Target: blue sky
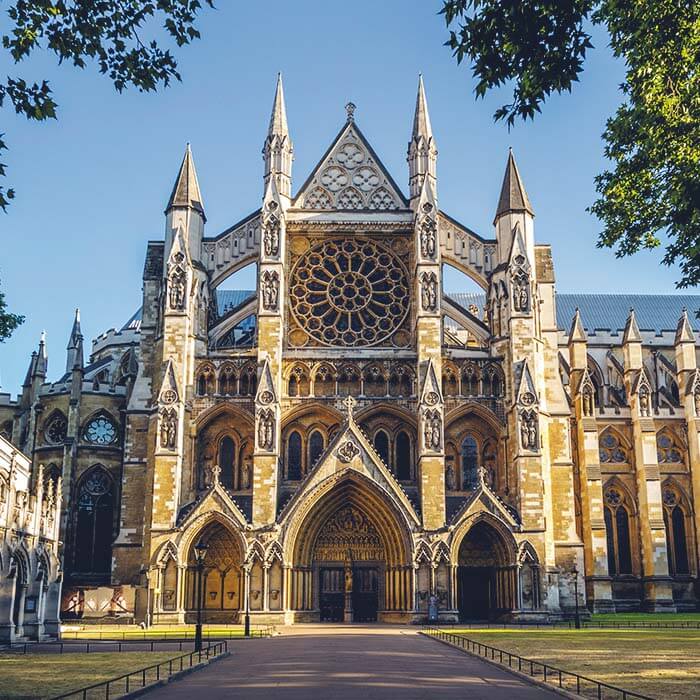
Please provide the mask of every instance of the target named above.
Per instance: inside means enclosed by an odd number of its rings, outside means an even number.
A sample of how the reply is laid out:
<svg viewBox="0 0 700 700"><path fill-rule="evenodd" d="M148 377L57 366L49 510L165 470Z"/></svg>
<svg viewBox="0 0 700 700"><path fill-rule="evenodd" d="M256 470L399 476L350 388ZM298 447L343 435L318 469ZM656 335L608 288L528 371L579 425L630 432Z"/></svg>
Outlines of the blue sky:
<svg viewBox="0 0 700 700"><path fill-rule="evenodd" d="M0 280L11 310L27 315L27 321L0 349L0 387L15 394L22 382L30 354L43 328L47 333L50 379L61 376L74 308L80 306L86 340L124 323L141 303L141 279L146 241L163 238L165 205L187 141L191 141L208 219L207 235L215 235L259 206L262 191L262 151L277 71L283 71L289 123L295 148L294 185L299 188L345 120L344 104L350 100L357 104L356 121L399 184L407 190L406 148L410 133L418 73L423 71L438 149L438 190L441 208L485 237L492 237L492 221L509 146L513 148L536 215L536 239L552 244L559 291L673 293L677 271L660 266L661 252L647 252L619 262L612 252L594 247L600 224L584 210L595 198L593 178L604 166L601 137L606 117L618 106L622 67L611 58L604 34L596 35L585 73L573 94L553 98L535 123L519 124L510 132L491 118L500 96L476 102L469 67L458 67L443 42L448 38L437 0L356 0L352 3L309 0L248 3L219 0L219 9L203 11L199 25L203 39L177 53L183 82L156 94L118 93L92 66L82 72L41 56L7 71L31 79L50 78L59 107L59 120L48 124L31 124L4 110L3 129L10 151L3 159L18 195L7 215L0 214Z"/></svg>

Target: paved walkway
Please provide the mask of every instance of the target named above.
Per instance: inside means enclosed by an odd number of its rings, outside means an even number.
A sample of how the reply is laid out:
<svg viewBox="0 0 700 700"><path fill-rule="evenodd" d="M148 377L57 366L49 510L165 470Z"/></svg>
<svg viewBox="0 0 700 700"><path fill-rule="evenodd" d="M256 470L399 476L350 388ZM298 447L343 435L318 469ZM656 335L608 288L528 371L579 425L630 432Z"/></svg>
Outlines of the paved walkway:
<svg viewBox="0 0 700 700"><path fill-rule="evenodd" d="M395 700L474 700L478 699L501 700L551 700L561 696L521 681L514 676L491 665L433 640L421 637L414 628L379 626L304 626L283 629L278 637L228 642L232 656L147 694L148 700L187 698L243 698L250 700L277 698L284 700Z"/></svg>

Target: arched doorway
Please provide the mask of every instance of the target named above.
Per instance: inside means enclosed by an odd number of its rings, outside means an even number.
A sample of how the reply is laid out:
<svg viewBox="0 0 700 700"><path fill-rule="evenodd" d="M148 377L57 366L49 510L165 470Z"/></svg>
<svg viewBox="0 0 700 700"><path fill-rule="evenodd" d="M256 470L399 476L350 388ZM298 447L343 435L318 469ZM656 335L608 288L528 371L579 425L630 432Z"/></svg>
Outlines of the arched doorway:
<svg viewBox="0 0 700 700"><path fill-rule="evenodd" d="M202 579L203 591L202 604L204 621L209 622L236 622L240 611L244 604L243 557L239 541L227 527L217 521L206 526L202 531L200 536L193 539L188 554L188 563L185 596L185 604L188 621L193 620L197 609L197 572L195 562L194 547L200 540L208 544Z"/></svg>
<svg viewBox="0 0 700 700"><path fill-rule="evenodd" d="M405 526L386 495L361 477L348 477L319 499L303 517L296 531L293 553L291 608L298 611L297 619L336 622L366 622L378 620L400 620L407 618L412 608L412 587L408 537Z"/></svg>
<svg viewBox="0 0 700 700"><path fill-rule="evenodd" d="M515 578L516 569L513 554L502 536L493 526L482 520L478 522L466 533L459 547L457 578L457 600L460 620L471 620L496 619L508 613L514 608L516 591Z"/></svg>

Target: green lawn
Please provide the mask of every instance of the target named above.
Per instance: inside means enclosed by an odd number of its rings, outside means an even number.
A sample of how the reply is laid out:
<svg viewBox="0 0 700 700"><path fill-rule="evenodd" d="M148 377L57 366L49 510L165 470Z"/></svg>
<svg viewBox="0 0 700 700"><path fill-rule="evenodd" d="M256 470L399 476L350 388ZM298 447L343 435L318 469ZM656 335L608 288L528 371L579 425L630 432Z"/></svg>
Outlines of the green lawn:
<svg viewBox="0 0 700 700"><path fill-rule="evenodd" d="M700 630L629 629L625 630L590 628L580 631L564 629L466 629L453 631L474 640L601 681L643 694L668 700L680 700L700 697Z"/></svg>
<svg viewBox="0 0 700 700"><path fill-rule="evenodd" d="M174 639L193 639L195 634L195 625L157 625L144 630L137 626L113 625L93 625L65 624L62 629L62 639L66 641L75 639L82 640L97 640ZM235 625L203 625L203 639L215 638L244 637L244 626ZM269 628L260 626L252 626L251 631L251 636L258 636L267 634Z"/></svg>
<svg viewBox="0 0 700 700"><path fill-rule="evenodd" d="M179 653L167 652L141 652L105 653L26 654L0 654L0 698L47 698L87 686L179 656ZM89 695L88 698L105 698L104 687L99 694ZM125 691L123 686L110 693L115 697ZM140 687L141 676L131 678L136 687ZM155 673L147 674L147 683L155 681Z"/></svg>
<svg viewBox="0 0 700 700"><path fill-rule="evenodd" d="M611 623L633 622L656 623L696 622L700 624L700 613L636 613L616 613L596 614L592 615L591 622Z"/></svg>

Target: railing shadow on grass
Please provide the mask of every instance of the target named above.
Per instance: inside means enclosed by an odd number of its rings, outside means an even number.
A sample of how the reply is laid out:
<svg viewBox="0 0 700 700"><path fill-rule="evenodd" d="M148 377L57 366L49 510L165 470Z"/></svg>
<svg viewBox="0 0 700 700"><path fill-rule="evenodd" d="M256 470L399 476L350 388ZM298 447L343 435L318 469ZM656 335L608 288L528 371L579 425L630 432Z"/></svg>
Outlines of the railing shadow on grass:
<svg viewBox="0 0 700 700"><path fill-rule="evenodd" d="M62 700L70 698L77 700L90 700L100 698L107 700L111 698L116 698L134 691L143 689L167 679L174 675L188 670L204 661L208 661L218 657L228 652L228 644L225 640L211 644L199 651L195 651L152 665L130 672L114 678L65 693L51 697L50 700Z"/></svg>
<svg viewBox="0 0 700 700"><path fill-rule="evenodd" d="M472 654L508 667L510 669L578 695L599 700L655 700L653 698L615 686L538 661L526 658L508 651L478 642L458 634L447 632L435 627L424 627L423 632L427 635L445 642Z"/></svg>

